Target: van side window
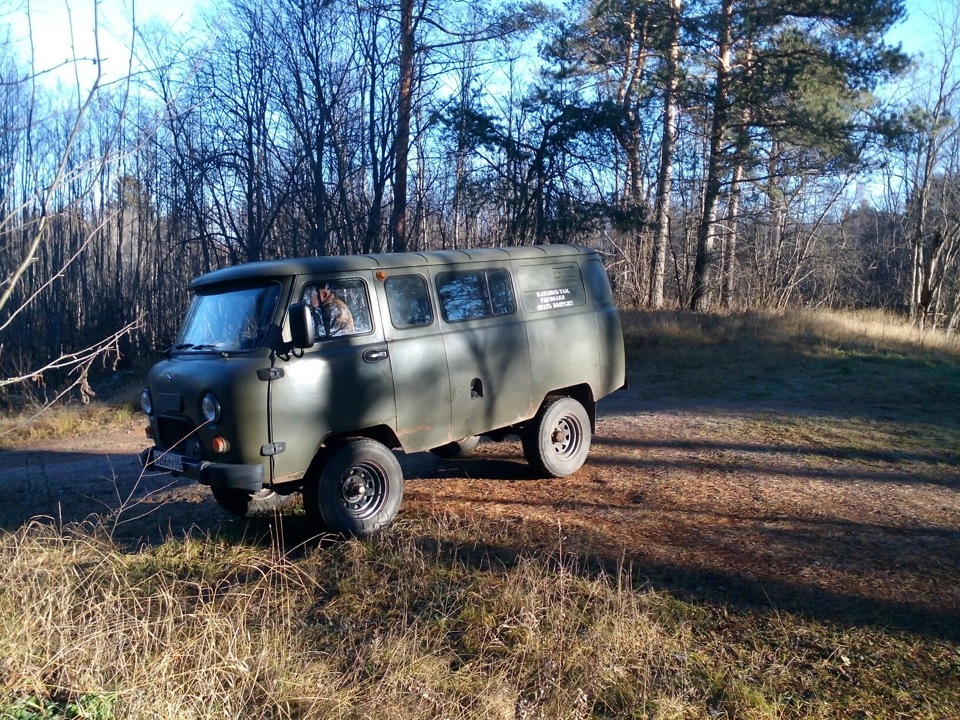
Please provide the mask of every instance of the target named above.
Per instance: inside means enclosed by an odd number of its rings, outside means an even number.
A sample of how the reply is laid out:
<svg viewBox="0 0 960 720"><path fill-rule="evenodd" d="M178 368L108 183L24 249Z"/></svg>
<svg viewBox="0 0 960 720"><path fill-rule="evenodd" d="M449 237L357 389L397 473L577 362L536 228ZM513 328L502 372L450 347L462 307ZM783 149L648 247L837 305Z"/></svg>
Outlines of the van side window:
<svg viewBox="0 0 960 720"><path fill-rule="evenodd" d="M391 320L395 328L405 328L430 325L433 321L433 314L425 279L419 275L390 276L384 283Z"/></svg>
<svg viewBox="0 0 960 720"><path fill-rule="evenodd" d="M306 285L303 290L302 301L311 306L314 317L315 340L331 337L345 336L370 332L373 328L365 282L358 278L334 279Z"/></svg>
<svg viewBox="0 0 960 720"><path fill-rule="evenodd" d="M450 323L513 313L517 309L511 280L507 271L503 269L487 269L469 272L452 272L442 273L437 276L437 289L442 307L444 319Z"/></svg>

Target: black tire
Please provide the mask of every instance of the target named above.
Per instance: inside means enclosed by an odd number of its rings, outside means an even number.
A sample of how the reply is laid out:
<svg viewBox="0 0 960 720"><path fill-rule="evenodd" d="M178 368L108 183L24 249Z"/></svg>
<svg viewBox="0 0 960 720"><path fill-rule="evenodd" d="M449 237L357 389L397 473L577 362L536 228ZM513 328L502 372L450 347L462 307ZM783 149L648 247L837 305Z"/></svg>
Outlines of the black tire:
<svg viewBox="0 0 960 720"><path fill-rule="evenodd" d="M480 441L480 437L475 435L473 436L468 436L439 447L431 449L430 452L444 459L451 459L466 456L472 453L476 448Z"/></svg>
<svg viewBox="0 0 960 720"><path fill-rule="evenodd" d="M305 510L314 523L333 533L351 536L367 536L383 528L393 521L401 505L404 483L401 466L392 451L380 443L366 438L358 438L345 443L334 450L316 477L309 480L304 490Z"/></svg>
<svg viewBox="0 0 960 720"><path fill-rule="evenodd" d="M524 455L528 463L538 472L550 477L566 477L580 468L588 456L591 444L591 428L589 416L580 402L568 397L557 397L546 400L534 420L530 422L521 436Z"/></svg>
<svg viewBox="0 0 960 720"><path fill-rule="evenodd" d="M294 499L293 495L281 495L268 488L264 488L257 492L246 491L231 488L213 487L212 492L218 504L224 509L237 516L250 518L270 515L280 510Z"/></svg>

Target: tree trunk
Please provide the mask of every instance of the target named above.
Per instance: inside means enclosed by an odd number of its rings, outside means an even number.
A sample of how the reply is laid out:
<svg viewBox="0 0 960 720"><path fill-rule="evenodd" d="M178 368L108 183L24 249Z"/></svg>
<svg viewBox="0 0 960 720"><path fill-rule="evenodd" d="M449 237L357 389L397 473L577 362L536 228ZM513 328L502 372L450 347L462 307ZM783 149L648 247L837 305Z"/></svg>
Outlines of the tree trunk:
<svg viewBox="0 0 960 720"><path fill-rule="evenodd" d="M698 230L697 248L690 304L694 311L704 311L708 306L711 278L711 270L714 259L717 216L717 210L725 167L724 158L724 140L727 127L728 103L728 91L730 80L732 41L733 0L723 0L721 8L720 28L718 43L718 59L710 137L710 145L702 215Z"/></svg>
<svg viewBox="0 0 960 720"><path fill-rule="evenodd" d="M670 244L669 231L669 220L671 206L672 174L676 137L676 94L678 76L680 0L669 0L669 45L666 62L666 74L663 97L663 127L655 206L655 224L656 232L653 251L649 305L654 308L661 308L664 303L664 293L666 269L666 259Z"/></svg>
<svg viewBox="0 0 960 720"><path fill-rule="evenodd" d="M407 249L406 226L407 183L409 158L414 66L414 0L401 0L400 53L400 74L397 123L397 132L395 144L396 169L394 183L393 206L391 221L392 249L395 252L403 252Z"/></svg>
<svg viewBox="0 0 960 720"><path fill-rule="evenodd" d="M733 300L736 265L737 229L740 199L741 195L739 185L743 177L744 169L742 160L738 160L733 172L731 183L730 197L728 205L728 216L724 234L724 242L721 277L721 306L727 309L731 307Z"/></svg>

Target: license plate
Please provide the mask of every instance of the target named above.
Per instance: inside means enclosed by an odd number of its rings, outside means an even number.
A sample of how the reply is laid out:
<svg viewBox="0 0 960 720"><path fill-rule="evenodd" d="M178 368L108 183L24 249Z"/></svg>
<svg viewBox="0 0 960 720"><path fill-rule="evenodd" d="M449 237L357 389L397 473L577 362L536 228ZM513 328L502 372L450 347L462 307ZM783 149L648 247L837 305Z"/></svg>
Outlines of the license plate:
<svg viewBox="0 0 960 720"><path fill-rule="evenodd" d="M183 468L181 456L168 452L163 454L159 454L154 457L154 465L172 471L182 472Z"/></svg>

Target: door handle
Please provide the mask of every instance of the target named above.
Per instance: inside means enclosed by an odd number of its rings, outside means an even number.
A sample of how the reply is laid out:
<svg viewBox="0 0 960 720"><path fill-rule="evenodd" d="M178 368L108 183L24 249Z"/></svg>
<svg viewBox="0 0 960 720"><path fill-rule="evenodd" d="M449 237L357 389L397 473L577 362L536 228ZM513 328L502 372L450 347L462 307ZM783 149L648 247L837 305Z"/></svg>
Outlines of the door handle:
<svg viewBox="0 0 960 720"><path fill-rule="evenodd" d="M363 361L370 363L374 363L385 359L389 356L387 350L383 349L370 349L365 351L362 355Z"/></svg>

